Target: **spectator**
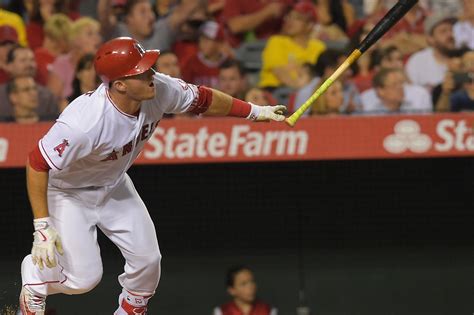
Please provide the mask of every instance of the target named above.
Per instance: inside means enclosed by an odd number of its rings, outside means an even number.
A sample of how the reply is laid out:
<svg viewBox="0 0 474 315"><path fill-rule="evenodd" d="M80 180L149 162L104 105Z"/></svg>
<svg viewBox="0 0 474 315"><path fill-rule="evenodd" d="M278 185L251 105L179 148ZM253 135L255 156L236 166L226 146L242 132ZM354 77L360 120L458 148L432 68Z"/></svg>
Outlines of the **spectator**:
<svg viewBox="0 0 474 315"><path fill-rule="evenodd" d="M249 89L245 94L244 100L251 103L259 105L264 105L269 104L268 100L265 94L267 92L266 91L262 89L257 87L252 87L254 88Z"/></svg>
<svg viewBox="0 0 474 315"><path fill-rule="evenodd" d="M383 114L390 113L425 113L432 112L433 108L430 95L424 88L406 83L405 75L401 69L382 69L374 76L373 83L374 88L368 90L362 94L362 111L365 113Z"/></svg>
<svg viewBox="0 0 474 315"><path fill-rule="evenodd" d="M244 40L247 33L258 39L266 39L279 31L284 13L292 0L279 0L275 1L267 0L258 1L252 0L230 0L225 3L222 15L222 19L226 22L226 27L229 32L228 42L234 47L238 47Z"/></svg>
<svg viewBox="0 0 474 315"><path fill-rule="evenodd" d="M55 14L61 13L74 20L79 18L79 12L69 12L69 0L32 0L31 7L31 14L26 29L28 41L30 48L34 50L42 46L45 35L44 32L44 24Z"/></svg>
<svg viewBox="0 0 474 315"><path fill-rule="evenodd" d="M256 298L256 294L257 288L252 271L248 267L242 266L236 266L229 269L226 279L227 292L232 297L232 301L215 308L213 314L216 315L243 315L247 314L256 315L277 315L277 310L269 305L257 299Z"/></svg>
<svg viewBox="0 0 474 315"><path fill-rule="evenodd" d="M179 78L181 78L181 72L178 59L176 55L173 52L169 51L162 51L156 63L156 67L158 71L164 74L166 74L172 77Z"/></svg>
<svg viewBox="0 0 474 315"><path fill-rule="evenodd" d="M448 64L448 70L445 75L444 79L442 83L433 88L432 93L432 98L435 110L439 112L444 112L450 110L450 98L451 94L458 90L462 87L462 83L460 78L463 77L461 72L463 71L462 62L462 56L469 50L463 49L454 50L450 55L450 58Z"/></svg>
<svg viewBox="0 0 474 315"><path fill-rule="evenodd" d="M175 39L177 31L192 13L195 10L201 5L200 1L183 1L177 6L165 17L156 20L150 0L128 0L125 5L124 12L124 22L120 22L112 13L112 0L99 0L97 9L102 32L106 39L123 36L131 37L139 41L145 49L151 49L170 50Z"/></svg>
<svg viewBox="0 0 474 315"><path fill-rule="evenodd" d="M316 9L311 2L301 1L294 5L292 9L285 17L281 35L273 35L269 39L262 54L262 61L263 65L260 75L260 87L273 89L282 86L286 86L292 88L297 88L301 87L298 81L299 72L301 72L302 65L306 62L312 64L316 63L318 57L325 49L324 43L315 39L310 39L310 32L316 21Z"/></svg>
<svg viewBox="0 0 474 315"><path fill-rule="evenodd" d="M356 20L356 15L355 10L349 0L318 0L318 17L320 21L323 25L328 25L332 24L336 25L344 32L346 32Z"/></svg>
<svg viewBox="0 0 474 315"><path fill-rule="evenodd" d="M429 47L411 56L406 65L406 71L410 80L414 84L423 86L431 91L434 86L441 84L448 69L449 55L451 51L455 49L455 43L453 35L453 25L457 19L436 12L435 14L427 18L425 22L425 30L428 40Z"/></svg>
<svg viewBox="0 0 474 315"><path fill-rule="evenodd" d="M8 25L0 26L0 84L6 83L8 80L8 75L6 71L7 59L7 55L10 49L18 43L18 37L15 29Z"/></svg>
<svg viewBox="0 0 474 315"><path fill-rule="evenodd" d="M12 108L12 113L10 117L6 117L5 121L10 121L24 124L29 123L34 123L41 120L48 120L55 117L49 117L41 116L38 111L40 102L38 93L37 84L32 76L19 76L11 79L6 85L6 93Z"/></svg>
<svg viewBox="0 0 474 315"><path fill-rule="evenodd" d="M67 105L67 99L72 93L72 83L74 79L74 73L77 65L82 56L89 53L94 54L101 42L101 37L99 31L100 27L97 21L88 17L81 17L72 23L70 37L70 53L58 56L51 66L48 81L48 87L60 101L60 107L62 111Z"/></svg>
<svg viewBox="0 0 474 315"><path fill-rule="evenodd" d="M464 111L474 111L474 50L465 54L462 59L462 67L466 72L461 76L459 80L462 84L462 89L456 92L451 95L450 100L451 111L455 112Z"/></svg>
<svg viewBox="0 0 474 315"><path fill-rule="evenodd" d="M213 88L217 88L218 84L219 66L227 59L226 55L222 53L222 49L223 31L219 24L213 21L208 21L202 25L200 29L199 46L199 52L189 59L187 64L183 69L182 73L184 81L199 85L205 85Z"/></svg>
<svg viewBox="0 0 474 315"><path fill-rule="evenodd" d="M69 38L71 31L71 20L65 14L53 14L44 25L44 38L42 46L35 49L34 52L36 61L38 68L38 72L37 81L42 85L47 85L49 72L49 69L58 55L65 54L69 51Z"/></svg>
<svg viewBox="0 0 474 315"><path fill-rule="evenodd" d="M175 41L173 44L172 51L177 55L181 70L185 67L191 57L198 52L198 42L200 34L200 28L207 20L208 22L208 17L205 6L198 6L190 15L184 23L180 26L179 30L176 35Z"/></svg>
<svg viewBox="0 0 474 315"><path fill-rule="evenodd" d="M403 70L404 68L403 56L401 51L399 50L397 46L391 45L379 50L378 56L379 60L374 63L374 67L378 66L381 68L392 68L399 69Z"/></svg>
<svg viewBox="0 0 474 315"><path fill-rule="evenodd" d="M454 36L456 43L457 47L467 46L469 49L474 50L474 2L471 0L463 0L464 9L463 13L463 20L457 22L454 26Z"/></svg>
<svg viewBox="0 0 474 315"><path fill-rule="evenodd" d="M244 97L244 92L246 89L246 80L245 73L243 68L239 62L234 60L227 60L220 66L219 71L218 84L219 90L236 98L243 99Z"/></svg>
<svg viewBox="0 0 474 315"><path fill-rule="evenodd" d="M22 45L22 46L26 46L28 45L26 33L25 25L21 17L18 15L0 8L0 26L7 25L7 26L11 26L16 32L18 36L18 43Z"/></svg>
<svg viewBox="0 0 474 315"><path fill-rule="evenodd" d="M7 54L6 64L5 68L9 77L12 78L20 76L36 76L37 66L33 53L31 49L27 47L23 47L17 44L10 48Z"/></svg>
<svg viewBox="0 0 474 315"><path fill-rule="evenodd" d="M72 84L73 88L73 92L69 98L68 97L68 102L71 102L75 99L81 95L94 90L99 86L100 80L96 74L94 66L94 54L85 54L79 61L77 67L75 71L75 77Z"/></svg>
<svg viewBox="0 0 474 315"><path fill-rule="evenodd" d="M344 97L343 86L341 81L335 81L327 90L326 92L317 99L312 107L311 112L312 115L336 115L345 112L344 103Z"/></svg>
<svg viewBox="0 0 474 315"><path fill-rule="evenodd" d="M13 46L7 55L7 60L6 69L10 80L20 77L35 77L37 67L31 49L17 45L18 46ZM45 87L38 85L37 88L38 92L39 104L37 111L40 117L55 117L58 113L57 101L53 94ZM13 116L12 106L10 103L6 90L6 84L2 84L0 87L0 117L9 117Z"/></svg>
<svg viewBox="0 0 474 315"><path fill-rule="evenodd" d="M245 93L244 100L251 103L261 105L273 105L271 106L277 105L277 101L270 92L267 91L263 89L256 87L252 87Z"/></svg>

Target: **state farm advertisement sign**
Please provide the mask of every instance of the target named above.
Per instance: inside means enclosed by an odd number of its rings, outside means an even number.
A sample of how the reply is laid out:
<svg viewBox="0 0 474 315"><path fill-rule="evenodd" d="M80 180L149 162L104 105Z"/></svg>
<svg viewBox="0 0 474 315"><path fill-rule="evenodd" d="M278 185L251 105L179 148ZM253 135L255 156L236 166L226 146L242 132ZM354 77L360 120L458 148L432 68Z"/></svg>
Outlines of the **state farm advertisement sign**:
<svg viewBox="0 0 474 315"><path fill-rule="evenodd" d="M158 125L136 162L137 164L192 163L259 161L289 161L304 160L349 159L401 158L412 157L453 157L474 155L474 114L450 114L383 116L319 117L301 119L294 128L290 128L283 123L254 123L239 119L222 118L178 119L163 120ZM0 125L0 167L23 167L28 153L47 130L51 127L51 123L41 123L30 125L21 125L5 123Z"/></svg>
<svg viewBox="0 0 474 315"><path fill-rule="evenodd" d="M216 126L213 122L198 127L190 129L191 125L180 125L167 127L158 125L153 135L149 140L139 161L144 162L157 160L167 160L171 162L178 162L182 160L193 160L208 161L223 160L230 161L236 159L244 160L253 159L286 159L292 157L306 157L308 150L309 135L307 130L292 130L272 123L267 126L256 126L250 123L244 123L232 120L231 124L219 122Z"/></svg>

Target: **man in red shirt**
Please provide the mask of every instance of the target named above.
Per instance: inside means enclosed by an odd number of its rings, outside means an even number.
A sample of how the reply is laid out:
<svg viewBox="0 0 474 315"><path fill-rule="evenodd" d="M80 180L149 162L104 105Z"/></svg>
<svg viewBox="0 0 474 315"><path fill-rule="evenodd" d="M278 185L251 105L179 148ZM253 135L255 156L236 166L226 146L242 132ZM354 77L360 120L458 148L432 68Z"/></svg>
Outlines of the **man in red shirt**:
<svg viewBox="0 0 474 315"><path fill-rule="evenodd" d="M227 29L230 33L227 40L232 46L237 47L244 39L246 33L253 32L257 39L265 39L274 34L279 32L281 25L283 16L286 10L295 1L289 0L262 0L258 1L252 0L227 0L222 13L222 20L226 21Z"/></svg>
<svg viewBox="0 0 474 315"><path fill-rule="evenodd" d="M7 56L10 49L16 44L18 44L18 36L16 30L10 26L6 25L2 25L0 28L0 84L3 84L7 82L9 77L5 69L7 62Z"/></svg>
<svg viewBox="0 0 474 315"><path fill-rule="evenodd" d="M218 87L219 66L228 58L222 51L222 47L223 31L219 24L213 21L208 21L201 26L200 30L199 45L199 49L197 53L189 59L182 71L182 76L185 81L198 85L205 85L214 88Z"/></svg>

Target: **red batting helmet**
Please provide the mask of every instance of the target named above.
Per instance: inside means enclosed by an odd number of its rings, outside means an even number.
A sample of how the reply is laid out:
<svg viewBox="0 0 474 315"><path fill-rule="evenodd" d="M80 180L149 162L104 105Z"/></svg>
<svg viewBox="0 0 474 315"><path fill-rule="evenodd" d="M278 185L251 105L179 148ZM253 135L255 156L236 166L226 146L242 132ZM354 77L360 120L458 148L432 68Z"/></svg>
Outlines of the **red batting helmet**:
<svg viewBox="0 0 474 315"><path fill-rule="evenodd" d="M127 37L120 37L108 41L100 47L95 56L94 65L97 74L101 78L103 82L107 83L120 78L136 75L143 73L150 69L155 63L159 56L160 52L159 50L146 50L134 39Z"/></svg>

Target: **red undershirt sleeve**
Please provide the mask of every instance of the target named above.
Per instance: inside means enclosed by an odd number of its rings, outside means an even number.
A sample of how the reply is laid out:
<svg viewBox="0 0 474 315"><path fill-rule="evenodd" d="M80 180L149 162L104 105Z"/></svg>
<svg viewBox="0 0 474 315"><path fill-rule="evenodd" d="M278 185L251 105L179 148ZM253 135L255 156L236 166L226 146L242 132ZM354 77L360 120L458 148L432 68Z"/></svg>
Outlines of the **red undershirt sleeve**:
<svg viewBox="0 0 474 315"><path fill-rule="evenodd" d="M50 167L44 158L40 151L39 146L38 144L29 154L29 165L35 170L39 172L45 172L49 171Z"/></svg>

